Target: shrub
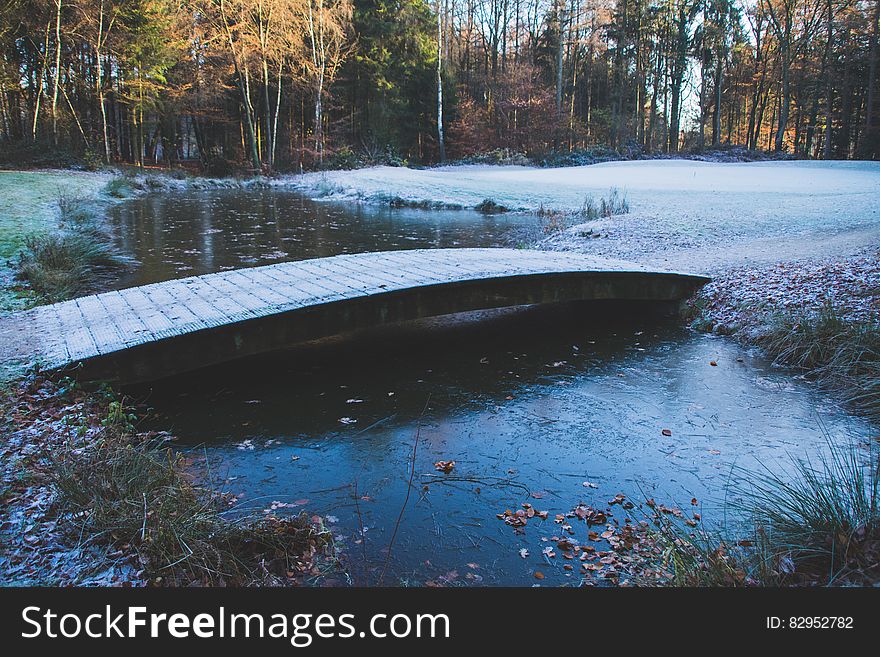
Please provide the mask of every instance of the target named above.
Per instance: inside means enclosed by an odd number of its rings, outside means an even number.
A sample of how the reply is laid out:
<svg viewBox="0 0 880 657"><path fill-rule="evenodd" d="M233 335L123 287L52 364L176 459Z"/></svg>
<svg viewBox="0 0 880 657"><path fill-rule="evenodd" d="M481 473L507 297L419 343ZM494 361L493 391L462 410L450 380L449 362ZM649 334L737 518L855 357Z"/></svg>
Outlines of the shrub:
<svg viewBox="0 0 880 657"><path fill-rule="evenodd" d="M205 161L203 166L204 174L210 177L223 178L231 176L234 172L235 168L233 163L226 158L220 155L211 155Z"/></svg>
<svg viewBox="0 0 880 657"><path fill-rule="evenodd" d="M492 199L485 199L475 206L475 210L485 214L498 214L508 212L508 208L498 203Z"/></svg>

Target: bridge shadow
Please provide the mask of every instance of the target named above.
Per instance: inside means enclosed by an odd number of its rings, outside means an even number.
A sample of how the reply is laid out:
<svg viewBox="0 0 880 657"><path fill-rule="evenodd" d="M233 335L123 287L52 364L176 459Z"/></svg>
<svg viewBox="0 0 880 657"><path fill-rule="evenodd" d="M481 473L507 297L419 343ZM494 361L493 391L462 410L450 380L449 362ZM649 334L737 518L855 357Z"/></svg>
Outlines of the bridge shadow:
<svg viewBox="0 0 880 657"><path fill-rule="evenodd" d="M430 394L432 405L454 407L469 398L491 404L522 393L526 388L545 386L549 378L564 376L573 368L604 367L607 361L640 357L632 345L634 336L643 349L663 340L680 339L684 333L675 304L655 302L588 301L559 303L476 312L406 322L299 344L284 350L209 367L153 382L124 387L127 395L144 400L165 416L157 425L176 427L170 416L188 424L190 417L199 417L201 426L185 426L180 434L185 442L201 442L208 436L236 435L239 425L266 435L288 433L292 416L306 436L329 434L348 428L340 425L340 413L348 412L361 418L353 430L365 430L374 422L390 420L383 414L392 412L405 424L420 415ZM350 399L369 398L383 398L382 403L344 405ZM382 417L372 415L380 405Z"/></svg>
<svg viewBox="0 0 880 657"><path fill-rule="evenodd" d="M255 355L228 362L207 366L194 371L171 375L152 382L124 385L123 389L131 393L158 389L192 389L193 383L209 380L218 384L245 379L253 381L287 376L292 372L309 370L317 367L332 370L380 366L390 359L440 353L481 353L490 345L496 349L501 345L511 349L527 347L531 350L589 336L603 336L634 327L656 327L664 331L679 325L679 302L601 300L552 303L475 311L401 322L349 332L316 340L306 341L269 353Z"/></svg>

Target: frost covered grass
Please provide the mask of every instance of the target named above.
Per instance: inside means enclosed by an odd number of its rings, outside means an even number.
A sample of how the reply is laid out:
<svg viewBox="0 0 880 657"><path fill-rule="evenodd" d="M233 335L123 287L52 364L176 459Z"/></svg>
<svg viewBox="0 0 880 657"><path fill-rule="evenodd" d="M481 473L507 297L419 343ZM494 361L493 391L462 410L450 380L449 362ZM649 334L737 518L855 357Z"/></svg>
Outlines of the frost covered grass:
<svg viewBox="0 0 880 657"><path fill-rule="evenodd" d="M40 301L51 302L62 300L76 295L93 287L97 281L126 267L128 261L117 253L108 238L107 231L103 224L103 207L92 199L61 192L57 201L59 220L59 229L51 232L39 232L25 238L25 244L19 255L16 274L18 279L27 282Z"/></svg>
<svg viewBox="0 0 880 657"><path fill-rule="evenodd" d="M818 162L792 161L721 163L669 159L616 162L556 169L523 166L461 165L416 170L403 167L375 167L351 171L331 171L278 178L270 183L326 199L387 205L389 197L414 206L475 208L487 199L514 212L566 213L566 228L541 235L541 248L577 251L697 273L712 273L754 261L777 262L783 252L798 258L802 252L822 255L871 243L880 233L880 162ZM601 201L613 187L627 192L603 211ZM581 212L589 226L570 225ZM620 220L618 211L628 209L625 221ZM587 197L594 198L592 207L584 208ZM599 232L603 239L593 239Z"/></svg>
<svg viewBox="0 0 880 657"><path fill-rule="evenodd" d="M864 195L880 189L880 164L871 162L787 162L713 163L676 160L616 162L556 169L521 166L465 165L421 169L398 167L374 167L351 171L327 171L279 178L274 184L295 187L315 196L349 197L366 201L390 192L407 199L446 202L472 208L490 195L494 201L512 209L535 210L541 206L556 210L577 211L587 194L600 195L612 188L626 189L631 199L641 205L644 201L653 207L667 203L670 194L698 195L702 201L725 196L727 201L743 204L742 210L755 210L748 195L758 194L769 203L779 196L803 196L817 198L824 194Z"/></svg>
<svg viewBox="0 0 880 657"><path fill-rule="evenodd" d="M57 227L58 213L56 202L60 195L74 196L88 196L97 194L111 178L111 174L64 171L36 171L32 172L0 171L0 311L18 308L25 304L22 294L15 289L14 279L17 255L24 246L28 236L51 231Z"/></svg>
<svg viewBox="0 0 880 657"><path fill-rule="evenodd" d="M192 459L167 447L167 433L139 432L133 409L107 389L85 390L73 381L30 376L0 391L0 414L7 439L1 447L0 578L4 584L48 584L221 585L294 585L322 573L315 565L331 541L322 524L304 515L292 516L242 514L231 505L235 498L199 482L204 479Z"/></svg>
<svg viewBox="0 0 880 657"><path fill-rule="evenodd" d="M226 496L195 484L183 457L149 443L136 444L126 430L114 429L112 420L98 441L88 448L65 447L51 455L53 481L58 493L59 514L68 524L72 533L114 546L128 556L133 551L148 583L180 586L194 583L213 585L281 584L291 579L290 573L301 573L304 561L328 542L329 535L316 530L307 515L283 519L249 517L232 521L222 517L229 505Z"/></svg>

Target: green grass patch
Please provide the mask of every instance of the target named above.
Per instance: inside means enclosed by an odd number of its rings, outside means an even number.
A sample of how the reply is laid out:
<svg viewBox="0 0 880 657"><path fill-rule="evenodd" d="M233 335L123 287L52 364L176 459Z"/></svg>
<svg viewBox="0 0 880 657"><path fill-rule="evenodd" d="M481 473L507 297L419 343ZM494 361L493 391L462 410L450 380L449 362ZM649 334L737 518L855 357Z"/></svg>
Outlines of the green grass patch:
<svg viewBox="0 0 880 657"><path fill-rule="evenodd" d="M27 297L15 282L18 254L25 247L28 236L38 233L47 233L57 228L59 219L57 201L60 195L77 196L95 195L108 180L107 174L100 174L68 171L60 172L36 172L0 171L0 311L18 309L27 304Z"/></svg>

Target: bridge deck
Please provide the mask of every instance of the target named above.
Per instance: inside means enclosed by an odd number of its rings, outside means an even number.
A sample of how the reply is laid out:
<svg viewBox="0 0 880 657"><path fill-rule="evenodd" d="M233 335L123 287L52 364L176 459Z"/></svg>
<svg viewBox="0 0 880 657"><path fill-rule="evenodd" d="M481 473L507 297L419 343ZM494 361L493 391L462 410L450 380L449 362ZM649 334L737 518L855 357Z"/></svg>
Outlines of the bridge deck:
<svg viewBox="0 0 880 657"><path fill-rule="evenodd" d="M348 330L421 317L522 304L581 299L616 299L671 300L682 298L709 279L670 272L653 272L636 264L568 253L504 249L426 249L344 255L222 272L103 293L41 307L0 319L0 332L9 346L3 360L29 361L51 370L75 365L97 365L94 375L142 381L241 356L276 349L297 340L318 338Z"/></svg>

